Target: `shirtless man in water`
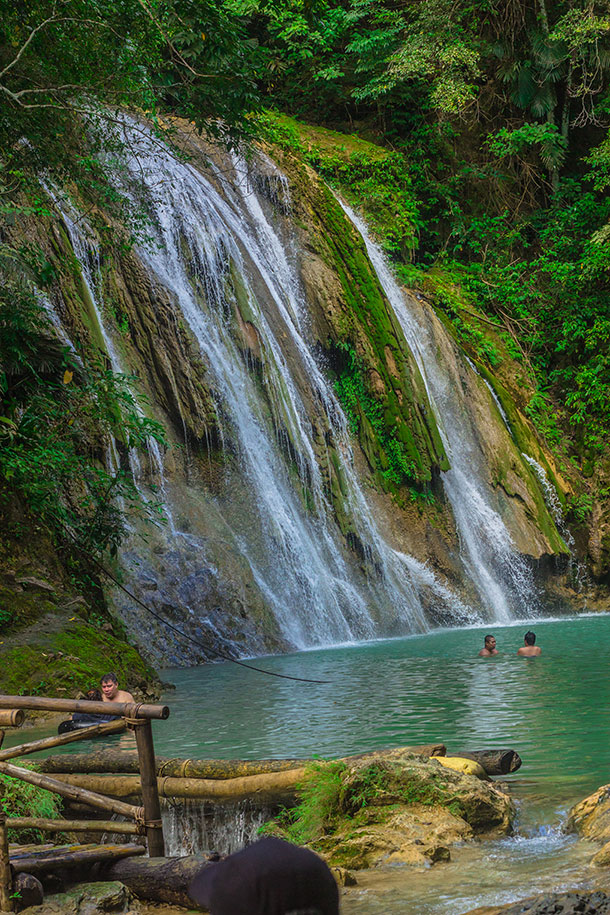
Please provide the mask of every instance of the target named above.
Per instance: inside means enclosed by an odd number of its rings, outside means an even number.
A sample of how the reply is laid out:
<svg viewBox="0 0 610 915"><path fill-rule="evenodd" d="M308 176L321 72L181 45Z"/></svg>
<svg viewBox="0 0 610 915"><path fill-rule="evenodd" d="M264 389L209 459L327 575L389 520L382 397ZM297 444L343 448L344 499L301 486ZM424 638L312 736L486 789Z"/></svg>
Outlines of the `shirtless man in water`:
<svg viewBox="0 0 610 915"><path fill-rule="evenodd" d="M135 702L134 697L127 691L119 689L116 674L112 673L108 673L102 677L100 681L102 694L102 701L109 702Z"/></svg>
<svg viewBox="0 0 610 915"><path fill-rule="evenodd" d="M484 648L479 651L478 655L481 657L490 657L498 654L496 646L496 638L492 635L486 635L484 641Z"/></svg>
<svg viewBox="0 0 610 915"><path fill-rule="evenodd" d="M520 647L517 652L518 655L528 657L539 656L541 653L541 648L535 645L536 637L533 631L527 631L524 637L524 646Z"/></svg>

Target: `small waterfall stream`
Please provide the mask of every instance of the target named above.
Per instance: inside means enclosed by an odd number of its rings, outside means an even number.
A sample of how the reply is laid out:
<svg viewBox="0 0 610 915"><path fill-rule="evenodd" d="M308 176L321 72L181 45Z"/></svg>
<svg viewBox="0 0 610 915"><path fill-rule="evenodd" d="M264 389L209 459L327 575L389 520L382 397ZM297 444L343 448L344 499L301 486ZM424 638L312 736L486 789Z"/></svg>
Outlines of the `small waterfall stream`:
<svg viewBox="0 0 610 915"><path fill-rule="evenodd" d="M422 312L416 314L416 303L402 292L391 272L380 248L373 242L363 221L346 205L342 204L344 210L363 238L370 259L402 327L408 344L415 358L425 383L451 467L442 475L444 487L451 505L460 537L462 559L492 620L506 622L526 611L531 617L538 603L530 571L514 546L510 534L493 502L492 494L484 480L481 463L482 456L464 399L460 377L452 377L442 362L430 328Z"/></svg>

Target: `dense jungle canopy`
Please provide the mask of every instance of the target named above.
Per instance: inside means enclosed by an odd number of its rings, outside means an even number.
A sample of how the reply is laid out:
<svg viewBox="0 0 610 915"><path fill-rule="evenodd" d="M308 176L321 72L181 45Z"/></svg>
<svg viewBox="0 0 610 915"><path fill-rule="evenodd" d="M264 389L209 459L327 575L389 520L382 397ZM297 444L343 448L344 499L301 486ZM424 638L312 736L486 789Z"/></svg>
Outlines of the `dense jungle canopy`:
<svg viewBox="0 0 610 915"><path fill-rule="evenodd" d="M0 253L4 281L0 292L1 408L0 446L3 478L58 533L67 525L92 549L114 547L120 542L121 520L109 507L108 490L129 485L108 479L98 467L58 518L57 486L84 467L82 440L90 423L117 425L117 400L130 418L130 445L151 434L118 381L93 364L79 371L70 357L48 346L43 316L28 292L31 277L41 287L52 280L48 265L33 245L17 251L4 243L6 227L21 219L46 216L37 175L76 183L91 204L119 214L137 234L138 218L104 182L104 170L112 168L112 141L104 129L123 107L134 107L159 125L166 114L185 117L201 131L232 145L262 138L298 152L328 179L351 189L353 202L365 201L369 218L405 283L426 289L459 333L493 370L498 351L465 317L470 304L484 313L514 357L533 371L539 384L527 410L547 441L591 474L604 464L610 432L610 311L608 283L610 264L610 93L610 9L607 3L587 0L164 0L0 0ZM338 147L344 134L361 136L387 151L376 160L357 150L347 157L303 139L291 118L336 130ZM73 437L57 447L57 410L73 411ZM585 486L572 504L573 519L586 520L594 499Z"/></svg>

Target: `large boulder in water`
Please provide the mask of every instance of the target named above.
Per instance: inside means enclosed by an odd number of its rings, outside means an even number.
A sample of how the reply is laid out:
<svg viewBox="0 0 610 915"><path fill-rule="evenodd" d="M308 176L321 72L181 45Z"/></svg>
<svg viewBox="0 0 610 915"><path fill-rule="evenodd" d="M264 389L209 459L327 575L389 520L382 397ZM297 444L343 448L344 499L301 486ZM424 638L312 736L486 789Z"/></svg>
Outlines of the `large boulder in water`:
<svg viewBox="0 0 610 915"><path fill-rule="evenodd" d="M599 843L604 843L602 848L594 855L591 863L597 866L608 866L610 862L610 785L605 785L573 807L570 811L566 827L567 831L577 832L583 837Z"/></svg>
<svg viewBox="0 0 610 915"><path fill-rule="evenodd" d="M276 822L273 828L288 838L309 844L332 864L359 869L388 863L423 865L449 860L451 845L477 836L505 834L511 831L515 810L511 798L496 785L473 776L442 767L436 760L393 751L367 760L316 763L310 769L303 785L301 806Z"/></svg>

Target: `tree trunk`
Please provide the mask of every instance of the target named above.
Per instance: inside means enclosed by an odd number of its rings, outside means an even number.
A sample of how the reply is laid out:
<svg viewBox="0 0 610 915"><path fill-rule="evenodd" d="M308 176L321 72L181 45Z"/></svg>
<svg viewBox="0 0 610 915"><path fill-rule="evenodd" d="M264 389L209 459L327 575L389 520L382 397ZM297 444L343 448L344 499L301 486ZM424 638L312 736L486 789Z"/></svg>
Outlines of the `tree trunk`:
<svg viewBox="0 0 610 915"><path fill-rule="evenodd" d="M203 855L175 858L144 858L118 861L109 868L105 868L99 879L120 881L139 898L163 903L183 906L189 909L197 907L187 892L188 887L196 875L208 862Z"/></svg>
<svg viewBox="0 0 610 915"><path fill-rule="evenodd" d="M457 757L471 759L479 763L488 775L505 775L518 770L523 763L520 757L513 749L506 749L504 750L487 750L462 752L451 754Z"/></svg>
<svg viewBox="0 0 610 915"><path fill-rule="evenodd" d="M11 856L10 862L13 873L20 873L37 874L65 868L82 868L89 872L92 864L102 862L113 861L125 857L145 854L146 850L143 846L126 844L118 845L102 845L93 844L80 846L62 846L40 851L16 852Z"/></svg>
<svg viewBox="0 0 610 915"><path fill-rule="evenodd" d="M307 759L270 759L252 761L232 760L202 760L156 757L156 773L160 777L197 778L218 780L284 772L302 768L313 760ZM39 761L40 770L47 773L64 774L68 768L71 773L115 773L120 774L139 773L137 751L117 751L109 749L101 749L90 753L51 756ZM426 745L398 748L396 753L409 752L427 757L446 755L446 747L440 743ZM380 751L371 752L343 758L343 761L348 762L374 756Z"/></svg>

